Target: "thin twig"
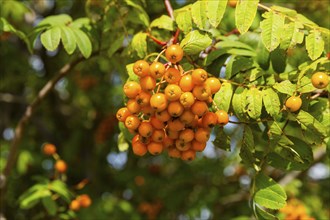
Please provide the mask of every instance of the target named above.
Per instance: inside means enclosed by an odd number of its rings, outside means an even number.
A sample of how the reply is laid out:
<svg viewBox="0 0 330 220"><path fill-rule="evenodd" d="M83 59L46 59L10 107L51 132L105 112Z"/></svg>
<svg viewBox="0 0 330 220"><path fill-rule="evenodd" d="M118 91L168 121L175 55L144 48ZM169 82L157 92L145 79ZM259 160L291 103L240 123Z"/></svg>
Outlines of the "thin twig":
<svg viewBox="0 0 330 220"><path fill-rule="evenodd" d="M173 9L169 0L164 0L164 2L166 9L168 13L168 14L172 20L175 20L173 12Z"/></svg>

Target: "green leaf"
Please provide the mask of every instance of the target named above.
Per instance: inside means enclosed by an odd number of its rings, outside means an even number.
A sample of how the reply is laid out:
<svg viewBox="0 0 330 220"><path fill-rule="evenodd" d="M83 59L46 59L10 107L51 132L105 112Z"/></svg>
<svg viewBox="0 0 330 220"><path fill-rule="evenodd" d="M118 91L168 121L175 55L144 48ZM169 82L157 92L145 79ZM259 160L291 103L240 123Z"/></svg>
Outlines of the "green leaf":
<svg viewBox="0 0 330 220"><path fill-rule="evenodd" d="M239 154L242 160L247 166L254 167L255 159L255 155L254 157L255 150L254 139L252 131L250 127L246 125L244 127L242 142L241 148Z"/></svg>
<svg viewBox="0 0 330 220"><path fill-rule="evenodd" d="M92 46L91 42L86 33L82 31L79 29L72 29L76 37L76 41L79 49L84 57L87 59L91 55L92 51Z"/></svg>
<svg viewBox="0 0 330 220"><path fill-rule="evenodd" d="M124 135L123 131L122 133L121 131L120 134L118 136L118 147L119 151L127 151L129 147L129 145L126 141Z"/></svg>
<svg viewBox="0 0 330 220"><path fill-rule="evenodd" d="M58 46L60 42L61 36L61 30L59 26L55 26L55 27L49 29L43 33L42 32L40 39L41 37L41 42L44 47L48 50L50 51L54 51Z"/></svg>
<svg viewBox="0 0 330 220"><path fill-rule="evenodd" d="M247 104L248 102L247 108L247 112L250 117L254 119L258 119L260 117L262 108L262 93L256 88L250 88L252 89L248 90L246 95L247 97Z"/></svg>
<svg viewBox="0 0 330 220"><path fill-rule="evenodd" d="M226 47L230 49L231 48L237 48L246 49L252 51L254 51L254 49L249 45L245 43L239 41L224 39L226 40L221 41L217 43L216 44L215 46L217 49L226 48Z"/></svg>
<svg viewBox="0 0 330 220"><path fill-rule="evenodd" d="M279 219L272 214L261 208L257 205L255 206L257 217L258 215L258 220L277 220Z"/></svg>
<svg viewBox="0 0 330 220"><path fill-rule="evenodd" d="M262 69L267 70L269 68L270 62L270 54L268 50L266 48L262 42L263 41L259 41L256 51L257 57L257 61L260 66Z"/></svg>
<svg viewBox="0 0 330 220"><path fill-rule="evenodd" d="M113 41L109 49L108 50L108 56L111 57L118 49L122 47L124 39L125 39L125 36L123 35L121 35L117 38L116 39L114 42Z"/></svg>
<svg viewBox="0 0 330 220"><path fill-rule="evenodd" d="M241 72L244 72L252 68L254 65L253 59L250 57L237 56L233 55L230 59L226 66L226 68L225 75L226 79L230 79L237 74Z"/></svg>
<svg viewBox="0 0 330 220"><path fill-rule="evenodd" d="M322 38L325 44L325 46L324 44L325 50L326 52L330 52L330 30L325 28L320 27L319 29L321 32Z"/></svg>
<svg viewBox="0 0 330 220"><path fill-rule="evenodd" d="M278 47L270 53L270 57L272 64L272 66L275 72L278 73L283 73L285 71L287 58L286 52L285 50L280 48L281 47Z"/></svg>
<svg viewBox="0 0 330 220"><path fill-rule="evenodd" d="M147 54L147 44L146 40L147 38L147 34L142 32L140 32L135 35L134 36L131 43L131 47L137 52L137 54L140 58L144 58Z"/></svg>
<svg viewBox="0 0 330 220"><path fill-rule="evenodd" d="M291 96L293 95L296 89L296 85L292 84L289 80L285 80L279 83L275 83L273 86L273 88L277 90L279 92L285 94L287 94Z"/></svg>
<svg viewBox="0 0 330 220"><path fill-rule="evenodd" d="M306 47L309 57L313 60L319 58L324 50L324 42L321 35L321 32L317 30L312 30L308 36L306 38Z"/></svg>
<svg viewBox="0 0 330 220"><path fill-rule="evenodd" d="M20 204L20 208L25 209L29 209L33 207L44 197L50 196L51 194L52 193L48 190L44 188L36 191L35 191L31 194L25 198L21 200Z"/></svg>
<svg viewBox="0 0 330 220"><path fill-rule="evenodd" d="M229 108L230 108L230 104L233 92L233 86L229 83L225 82L223 83L222 84L221 89L215 94L213 99L219 109L228 112Z"/></svg>
<svg viewBox="0 0 330 220"><path fill-rule="evenodd" d="M128 74L128 80L131 81L139 82L139 78L133 71L133 69L134 63L126 65L126 70Z"/></svg>
<svg viewBox="0 0 330 220"><path fill-rule="evenodd" d="M191 14L193 21L199 29L206 29L207 23L208 22L206 13L207 5L206 6L207 2L205 1L196 1L191 7Z"/></svg>
<svg viewBox="0 0 330 220"><path fill-rule="evenodd" d="M300 44L302 43L304 38L304 34L301 30L304 26L299 22L291 22L287 24L286 23L283 27L283 30L281 36L281 41L280 48L286 50L286 49L294 47L296 44Z"/></svg>
<svg viewBox="0 0 330 220"><path fill-rule="evenodd" d="M275 13L276 12L270 11L272 12L267 12L262 15L266 18L260 23L260 26L262 30L261 35L262 41L267 49L268 51L272 51L278 47L280 43L281 39L281 36L285 20L283 15Z"/></svg>
<svg viewBox="0 0 330 220"><path fill-rule="evenodd" d="M261 173L259 173L256 177L256 186L257 190L254 196L254 201L258 204L267 208L272 209L279 209L285 206L287 197L285 192L282 187L278 184L271 178Z"/></svg>
<svg viewBox="0 0 330 220"><path fill-rule="evenodd" d="M72 18L69 15L65 14L59 14L61 15L57 15L49 16L42 20L37 26L37 27L48 26L53 26L66 25L72 22Z"/></svg>
<svg viewBox="0 0 330 220"><path fill-rule="evenodd" d="M25 150L24 150L22 151L21 151L18 157L17 162L17 170L20 175L25 174L27 172L28 166L32 164L33 160L34 161L32 156L30 152Z"/></svg>
<svg viewBox="0 0 330 220"><path fill-rule="evenodd" d="M271 9L282 13L283 14L287 15L291 17L295 17L293 16L297 15L297 12L294 10L287 8L275 5L270 7L272 8Z"/></svg>
<svg viewBox="0 0 330 220"><path fill-rule="evenodd" d="M246 108L247 104L246 99L246 95L248 90L243 87L238 87L235 91L235 92L232 99L232 106L235 113L235 114L239 120L244 121L247 119L246 112Z"/></svg>
<svg viewBox="0 0 330 220"><path fill-rule="evenodd" d="M70 202L72 197L73 197L66 184L60 180L53 180L48 186L49 189L58 194L66 201L69 203Z"/></svg>
<svg viewBox="0 0 330 220"><path fill-rule="evenodd" d="M262 99L266 110L268 114L269 114L273 117L278 114L279 114L280 110L280 101L278 95L272 88L267 88L269 89L262 90Z"/></svg>
<svg viewBox="0 0 330 220"><path fill-rule="evenodd" d="M90 30L91 26L91 21L90 19L86 17L81 17L83 18L79 18L73 21L70 25L71 28L80 29L85 28L89 30Z"/></svg>
<svg viewBox="0 0 330 220"><path fill-rule="evenodd" d="M181 41L180 45L183 49L186 55L190 55L197 54L204 50L205 49L212 43L212 39L210 38L208 34L200 32L201 31L195 30L187 34L183 40Z"/></svg>
<svg viewBox="0 0 330 220"><path fill-rule="evenodd" d="M214 146L218 148L222 149L226 151L230 151L230 137L226 135L223 129L223 127L217 127L215 130L216 137L213 142Z"/></svg>
<svg viewBox="0 0 330 220"><path fill-rule="evenodd" d="M309 130L313 132L313 133L321 138L327 137L328 136L328 132L327 127L326 127L307 112L300 110L297 116L296 115L296 120L303 126L307 128Z"/></svg>
<svg viewBox="0 0 330 220"><path fill-rule="evenodd" d="M219 1L208 0L207 3L206 13L208 18L211 25L216 28L220 23L223 17L227 4L227 0L223 0Z"/></svg>
<svg viewBox="0 0 330 220"><path fill-rule="evenodd" d="M162 16L152 21L150 25L150 28L155 27L162 29L163 29L171 31L175 30L174 29L174 23L172 19L170 17L166 15L162 15Z"/></svg>
<svg viewBox="0 0 330 220"><path fill-rule="evenodd" d="M61 31L61 35L62 43L64 47L64 48L68 54L72 54L75 51L76 47L76 37L73 30L69 27L65 26L60 26Z"/></svg>
<svg viewBox="0 0 330 220"><path fill-rule="evenodd" d="M42 198L42 203L46 209L49 215L54 217L57 212L57 205L55 201L50 197L52 196L47 196Z"/></svg>
<svg viewBox="0 0 330 220"><path fill-rule="evenodd" d="M303 93L309 93L315 90L315 87L312 85L311 80L311 79L305 76L300 79L300 84L298 85L300 85L297 90L298 92Z"/></svg>
<svg viewBox="0 0 330 220"><path fill-rule="evenodd" d="M138 4L131 0L125 0L126 4L132 7L137 10L132 10L136 12L136 16L134 16L135 18L140 20L144 26L148 27L149 25L149 17L145 10Z"/></svg>
<svg viewBox="0 0 330 220"><path fill-rule="evenodd" d="M237 2L235 13L235 20L236 26L240 33L243 34L248 31L248 30L252 24L254 19L255 18L258 6L259 0L241 0Z"/></svg>
<svg viewBox="0 0 330 220"><path fill-rule="evenodd" d="M187 10L188 11L183 11L177 14L177 16L175 18L177 24L180 30L182 30L184 34L188 34L191 30L192 32L192 23L191 12Z"/></svg>
<svg viewBox="0 0 330 220"><path fill-rule="evenodd" d="M127 142L131 143L132 140L134 136L135 135L131 134L125 126L123 122L119 122L119 128L121 132L121 134L122 132Z"/></svg>

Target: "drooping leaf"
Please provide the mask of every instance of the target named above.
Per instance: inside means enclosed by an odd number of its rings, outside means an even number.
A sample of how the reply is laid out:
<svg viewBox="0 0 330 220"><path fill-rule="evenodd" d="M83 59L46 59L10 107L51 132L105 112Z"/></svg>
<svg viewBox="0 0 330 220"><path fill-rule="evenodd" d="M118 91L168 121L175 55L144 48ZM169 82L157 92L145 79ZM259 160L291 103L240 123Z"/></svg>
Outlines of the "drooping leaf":
<svg viewBox="0 0 330 220"><path fill-rule="evenodd" d="M141 5L140 5L134 1L130 0L125 0L126 4L129 6L133 7L136 10L131 10L137 13L134 14L137 15L133 17L136 17L134 18L140 20L142 24L147 27L149 26L149 17L148 15Z"/></svg>
<svg viewBox="0 0 330 220"><path fill-rule="evenodd" d="M311 92L315 90L315 87L312 85L311 80L311 79L305 76L300 79L300 84L297 90L298 92L303 93L307 93Z"/></svg>
<svg viewBox="0 0 330 220"><path fill-rule="evenodd" d="M201 31L194 30L187 34L183 40L181 41L180 45L183 49L186 54L189 55L197 54L201 52L201 51L205 49L212 43L212 39L210 38L208 34L200 32Z"/></svg>
<svg viewBox="0 0 330 220"><path fill-rule="evenodd" d="M222 19L227 5L227 0L216 1L208 0L207 2L207 6L206 10L207 10L206 14L208 18L211 25L216 28L218 26Z"/></svg>
<svg viewBox="0 0 330 220"><path fill-rule="evenodd" d="M303 126L307 128L309 130L313 132L313 133L321 138L323 138L327 136L328 134L328 128L326 127L317 120L311 115L309 113L302 110L301 109L296 117L296 120Z"/></svg>
<svg viewBox="0 0 330 220"><path fill-rule="evenodd" d="M233 55L230 59L226 66L225 77L228 79L230 79L240 72L244 72L252 68L253 68L254 64L253 59L250 57L246 57Z"/></svg>
<svg viewBox="0 0 330 220"><path fill-rule="evenodd" d="M233 92L233 88L231 84L226 82L225 82L223 83L222 84L221 89L215 94L213 99L216 104L220 110L224 110L224 111L228 112L230 105Z"/></svg>
<svg viewBox="0 0 330 220"><path fill-rule="evenodd" d="M118 147L119 151L122 151L120 152L128 150L129 146L129 145L126 141L124 135L124 134L122 131L118 136Z"/></svg>
<svg viewBox="0 0 330 220"><path fill-rule="evenodd" d="M76 36L71 28L66 26L60 26L61 32L61 37L62 43L64 47L64 48L68 54L72 54L75 50L77 45L76 44Z"/></svg>
<svg viewBox="0 0 330 220"><path fill-rule="evenodd" d="M108 56L111 57L118 49L122 47L124 39L126 38L124 37L126 36L122 35L118 37L111 45L108 50Z"/></svg>
<svg viewBox="0 0 330 220"><path fill-rule="evenodd" d="M235 113L235 114L239 120L243 121L247 119L246 112L246 105L247 107L246 97L247 89L246 89L243 87L238 87L235 91L235 92L232 99L232 106Z"/></svg>
<svg viewBox="0 0 330 220"><path fill-rule="evenodd" d="M293 95L296 89L296 85L292 84L289 80L285 80L279 83L275 83L273 86L273 88L277 90L279 92L285 94L287 94L291 96Z"/></svg>
<svg viewBox="0 0 330 220"><path fill-rule="evenodd" d="M325 28L319 27L319 29L321 32L322 38L324 42L324 47L326 52L329 53L330 51L330 30Z"/></svg>
<svg viewBox="0 0 330 220"><path fill-rule="evenodd" d="M48 186L49 189L61 196L65 201L70 202L72 197L73 197L72 193L71 193L67 187L67 186L63 181L59 180L53 180Z"/></svg>
<svg viewBox="0 0 330 220"><path fill-rule="evenodd" d="M90 40L86 33L80 30L81 29L74 29L76 28L72 29L76 37L76 42L80 51L82 54L86 59L89 58L92 52L92 45Z"/></svg>
<svg viewBox="0 0 330 220"><path fill-rule="evenodd" d="M237 2L235 13L235 21L237 29L239 30L241 34L243 34L248 31L248 30L252 24L254 19L255 18L258 6L259 0L241 0Z"/></svg>
<svg viewBox="0 0 330 220"><path fill-rule="evenodd" d="M216 137L213 142L214 146L224 150L226 151L230 151L230 137L224 133L223 127L220 127L215 129L215 133Z"/></svg>
<svg viewBox="0 0 330 220"><path fill-rule="evenodd" d="M205 29L207 26L207 21L208 23L207 16L207 10L206 12L207 6L207 2L205 1L196 1L191 7L191 14L193 21L199 29Z"/></svg>
<svg viewBox="0 0 330 220"><path fill-rule="evenodd" d="M262 41L267 49L268 51L272 51L278 47L280 43L281 39L281 33L283 29L284 24L284 20L285 20L283 15L271 11L263 14L265 18L260 24L260 26L262 30L261 35Z"/></svg>
<svg viewBox="0 0 330 220"><path fill-rule="evenodd" d="M282 187L278 184L271 178L261 173L259 173L256 177L256 182L255 182L257 190L253 198L256 203L264 207L271 209L279 209L285 206L286 202L287 196L285 192Z"/></svg>
<svg viewBox="0 0 330 220"><path fill-rule="evenodd" d="M248 126L244 126L243 136L242 141L241 149L239 154L242 160L247 166L254 167L255 159L255 155L254 157L255 150L254 139L252 131L250 127Z"/></svg>
<svg viewBox="0 0 330 220"><path fill-rule="evenodd" d="M283 30L281 34L281 41L280 48L284 50L294 47L296 44L300 44L302 43L304 38L304 34L302 30L303 26L300 22L291 22L289 23L288 23L283 26Z"/></svg>
<svg viewBox="0 0 330 220"><path fill-rule="evenodd" d="M46 209L48 213L50 216L54 216L57 212L57 205L55 201L50 197L52 196L45 196L47 197L43 197L41 201L42 201L42 203Z"/></svg>
<svg viewBox="0 0 330 220"><path fill-rule="evenodd" d="M27 197L21 200L20 204L20 208L25 209L29 209L36 205L43 197L46 197L51 195L51 193L48 189L44 188L43 189L37 190L35 191Z"/></svg>
<svg viewBox="0 0 330 220"><path fill-rule="evenodd" d="M247 104L248 102L247 108L247 112L250 117L254 119L258 119L260 117L262 108L262 93L256 88L250 88L252 89L248 90L246 95L247 99Z"/></svg>
<svg viewBox="0 0 330 220"><path fill-rule="evenodd" d="M317 30L312 30L306 38L306 47L309 57L313 60L319 58L324 50L324 42L322 38L321 32Z"/></svg>
<svg viewBox="0 0 330 220"><path fill-rule="evenodd" d="M43 33L42 33L40 37L42 45L47 49L47 50L52 51L56 50L60 42L61 36L61 30L59 26L56 26L49 29Z"/></svg>
<svg viewBox="0 0 330 220"><path fill-rule="evenodd" d="M262 69L267 70L269 68L270 62L270 54L268 50L266 48L262 42L263 41L259 41L258 46L256 50L257 57L257 61L261 68L264 68Z"/></svg>
<svg viewBox="0 0 330 220"><path fill-rule="evenodd" d="M255 207L256 211L257 212L255 212L258 217L259 220L277 220L279 219L272 214L263 209L257 205Z"/></svg>
<svg viewBox="0 0 330 220"><path fill-rule="evenodd" d="M191 14L190 10L186 10L188 11L183 11L177 14L177 16L175 18L177 24L180 29L181 30L186 34L192 31L192 21Z"/></svg>
<svg viewBox="0 0 330 220"><path fill-rule="evenodd" d="M284 72L285 71L287 58L286 52L285 50L280 48L281 47L278 47L270 53L270 57L272 64L272 66L275 72L280 73Z"/></svg>
<svg viewBox="0 0 330 220"><path fill-rule="evenodd" d="M137 52L137 54L140 58L144 58L146 56L147 52L147 44L146 40L147 38L147 34L142 32L140 32L135 35L134 36L131 43L131 47Z"/></svg>
<svg viewBox="0 0 330 220"><path fill-rule="evenodd" d="M265 108L268 114L269 114L273 117L278 114L279 114L280 108L280 101L277 93L271 88L266 88L268 89L262 90L262 97Z"/></svg>
<svg viewBox="0 0 330 220"><path fill-rule="evenodd" d="M162 15L162 16L152 21L150 25L151 29L152 27L156 27L158 28L167 30L172 31L174 30L174 23L172 19L168 16L166 15Z"/></svg>

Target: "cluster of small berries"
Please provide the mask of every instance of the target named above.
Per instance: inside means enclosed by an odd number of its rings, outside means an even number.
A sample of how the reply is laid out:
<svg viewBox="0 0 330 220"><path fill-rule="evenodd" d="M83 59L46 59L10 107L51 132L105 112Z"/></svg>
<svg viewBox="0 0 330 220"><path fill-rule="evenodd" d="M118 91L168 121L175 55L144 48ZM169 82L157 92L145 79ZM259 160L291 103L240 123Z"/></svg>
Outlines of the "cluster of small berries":
<svg viewBox="0 0 330 220"><path fill-rule="evenodd" d="M284 215L284 220L314 220L316 219L308 215L306 208L302 202L297 199L293 198L293 199L288 200L287 205L281 209L280 208L280 213L283 213Z"/></svg>
<svg viewBox="0 0 330 220"><path fill-rule="evenodd" d="M61 157L56 153L57 149L55 145L50 143L45 143L42 148L43 153L48 156L52 156L56 161L54 167L54 168L59 174L63 174L66 173L67 169L67 165L65 161L59 158ZM73 211L77 211L81 208L86 208L90 206L92 202L91 198L86 194L82 194L78 196L73 200L72 200L69 206L69 208Z"/></svg>
<svg viewBox="0 0 330 220"><path fill-rule="evenodd" d="M165 64L158 62L157 58L150 64L143 60L139 60L134 63L133 71L139 78L139 82L131 81L126 82L123 88L125 94L128 99L126 106L118 110L116 116L119 121L124 123L127 129L135 135L132 141L132 147L133 151L136 155L143 156L148 152L153 155L157 155L167 150L169 157L180 158L183 160L194 160L196 152L203 151L209 138L212 127L218 124L223 125L227 124L229 120L227 112L220 110L213 112L208 109L213 103L212 96L221 89L221 84L218 78L212 77L208 77L208 73L203 69L199 68L185 72L182 67L178 63L183 57L183 49L178 45L170 45L165 51L165 57L169 62Z"/></svg>

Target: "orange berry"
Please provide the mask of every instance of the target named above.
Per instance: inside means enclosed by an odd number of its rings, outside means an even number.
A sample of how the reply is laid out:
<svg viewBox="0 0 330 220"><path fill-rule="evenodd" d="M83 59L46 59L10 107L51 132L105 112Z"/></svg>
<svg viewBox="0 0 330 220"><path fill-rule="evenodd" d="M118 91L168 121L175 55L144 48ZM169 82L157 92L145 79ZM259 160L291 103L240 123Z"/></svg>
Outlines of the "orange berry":
<svg viewBox="0 0 330 220"><path fill-rule="evenodd" d="M186 151L186 150L190 149L191 145L191 142L186 142L182 141L179 139L178 138L175 142L175 145L178 150L182 151Z"/></svg>
<svg viewBox="0 0 330 220"><path fill-rule="evenodd" d="M92 202L91 198L86 194L83 194L81 195L76 198L79 202L80 203L80 207L86 208L90 206Z"/></svg>
<svg viewBox="0 0 330 220"><path fill-rule="evenodd" d="M161 153L163 150L163 144L161 143L155 142L151 141L153 142L150 142L147 146L149 153L153 155L157 155Z"/></svg>
<svg viewBox="0 0 330 220"><path fill-rule="evenodd" d="M202 121L202 126L206 128L211 128L215 126L218 122L218 118L216 114L212 112L208 112L203 116Z"/></svg>
<svg viewBox="0 0 330 220"><path fill-rule="evenodd" d="M194 138L194 131L191 129L186 129L182 131L181 131L179 135L179 140L183 142L191 142Z"/></svg>
<svg viewBox="0 0 330 220"><path fill-rule="evenodd" d="M189 108L190 107L194 104L195 100L195 99L194 95L190 92L184 92L180 97L180 102L185 108Z"/></svg>
<svg viewBox="0 0 330 220"><path fill-rule="evenodd" d="M171 129L166 129L166 134L168 138L169 136L169 138L174 140L177 139L178 139L179 135L179 131L169 130Z"/></svg>
<svg viewBox="0 0 330 220"><path fill-rule="evenodd" d="M208 107L206 103L205 102L196 100L192 106L191 105L191 110L193 113L199 117L201 117L208 111Z"/></svg>
<svg viewBox="0 0 330 220"><path fill-rule="evenodd" d="M206 84L201 84L203 85L198 85L193 88L193 92L192 92L194 96L195 98L196 96L196 99L205 101L209 98L211 94L211 90L209 86Z"/></svg>
<svg viewBox="0 0 330 220"><path fill-rule="evenodd" d="M178 101L173 101L175 102L170 102L168 106L168 113L173 117L178 117L183 113L184 109L183 105Z"/></svg>
<svg viewBox="0 0 330 220"><path fill-rule="evenodd" d="M181 74L180 71L174 68L168 68L165 72L165 79L168 83L172 83L173 84L179 82L181 78Z"/></svg>
<svg viewBox="0 0 330 220"><path fill-rule="evenodd" d="M132 149L134 154L138 156L144 156L147 152L148 151L147 148L146 144L145 144L140 141L137 141L133 142L132 140Z"/></svg>
<svg viewBox="0 0 330 220"><path fill-rule="evenodd" d="M151 96L150 103L151 107L152 107L158 112L165 110L167 108L168 102L165 95L162 93L156 93Z"/></svg>
<svg viewBox="0 0 330 220"><path fill-rule="evenodd" d="M55 164L55 170L56 170L60 173L65 173L67 170L67 165L65 161L61 160L57 160Z"/></svg>
<svg viewBox="0 0 330 220"><path fill-rule="evenodd" d="M176 147L172 147L168 149L168 153L169 157L174 158L181 158L181 151L179 151Z"/></svg>
<svg viewBox="0 0 330 220"><path fill-rule="evenodd" d="M205 149L206 145L206 142L198 142L197 140L193 140L192 142L192 146L191 149L195 151L201 152Z"/></svg>
<svg viewBox="0 0 330 220"><path fill-rule="evenodd" d="M329 83L329 77L326 73L322 72L317 72L313 74L311 78L312 83L315 88L322 89L327 87Z"/></svg>
<svg viewBox="0 0 330 220"><path fill-rule="evenodd" d="M189 110L185 110L181 115L180 117L180 121L184 123L186 125L187 125L191 124L194 120L195 119L195 115Z"/></svg>
<svg viewBox="0 0 330 220"><path fill-rule="evenodd" d="M217 117L217 120L218 124L222 125L226 125L229 121L229 118L228 113L223 110L219 110L215 113Z"/></svg>
<svg viewBox="0 0 330 220"><path fill-rule="evenodd" d="M165 136L163 142L164 149L165 148L175 147L174 146L174 140L170 138L167 136Z"/></svg>
<svg viewBox="0 0 330 220"><path fill-rule="evenodd" d="M189 92L193 89L194 85L193 81L192 80L192 76L189 74L185 74L187 75L182 76L179 82L179 85L182 91L185 92Z"/></svg>
<svg viewBox="0 0 330 220"><path fill-rule="evenodd" d="M129 99L126 105L127 107L127 108L131 114L135 114L139 113L141 108L137 101L134 99Z"/></svg>
<svg viewBox="0 0 330 220"><path fill-rule="evenodd" d="M201 128L201 127L197 129L195 133L195 140L199 141L200 142L204 143L208 141L210 136L210 131L208 129L204 128Z"/></svg>
<svg viewBox="0 0 330 220"><path fill-rule="evenodd" d="M133 66L133 72L140 77L143 77L148 75L149 73L149 64L144 60L139 60L135 62Z"/></svg>
<svg viewBox="0 0 330 220"><path fill-rule="evenodd" d="M292 96L286 100L285 105L287 109L291 112L294 112L300 109L301 105L302 105L302 101L300 97L298 96Z"/></svg>
<svg viewBox="0 0 330 220"><path fill-rule="evenodd" d="M143 121L145 122L141 122L138 128L139 134L143 137L150 137L152 135L153 131L153 127L151 123L149 122Z"/></svg>
<svg viewBox="0 0 330 220"><path fill-rule="evenodd" d="M145 115L150 116L154 114L155 110L149 105L141 107L141 112Z"/></svg>
<svg viewBox="0 0 330 220"><path fill-rule="evenodd" d="M208 75L206 71L204 69L200 69L199 67L199 69L195 69L192 73L192 80L195 85L200 85L204 83L207 79Z"/></svg>
<svg viewBox="0 0 330 220"><path fill-rule="evenodd" d="M163 110L165 111L158 112L155 114L156 118L163 122L166 122L171 119L171 115L169 114L167 110Z"/></svg>
<svg viewBox="0 0 330 220"><path fill-rule="evenodd" d="M174 44L167 47L167 48L165 52L165 55L168 61L170 61L172 63L176 63L181 61L183 57L183 51L179 44Z"/></svg>
<svg viewBox="0 0 330 220"><path fill-rule="evenodd" d="M183 122L182 122L178 119L174 119L169 121L168 122L168 129L174 131L179 131L183 130L185 126L184 126Z"/></svg>
<svg viewBox="0 0 330 220"><path fill-rule="evenodd" d="M135 98L141 91L142 90L140 85L137 82L133 81L128 81L130 82L126 82L123 88L124 94L129 98Z"/></svg>
<svg viewBox="0 0 330 220"><path fill-rule="evenodd" d="M127 117L125 121L125 125L128 129L135 130L139 127L140 123L140 121L138 117L134 115L131 115Z"/></svg>
<svg viewBox="0 0 330 220"><path fill-rule="evenodd" d="M124 108L120 108L117 112L116 115L116 119L117 117L118 121L123 122L125 121L127 117L131 115L131 114L128 109L127 107L122 107Z"/></svg>
<svg viewBox="0 0 330 220"><path fill-rule="evenodd" d="M43 149L43 153L46 155L50 156L56 153L56 146L54 144L46 143L45 145L44 143Z"/></svg>
<svg viewBox="0 0 330 220"><path fill-rule="evenodd" d="M80 208L80 202L79 201L75 199L76 200L72 200L70 204L70 210L74 211L78 211Z"/></svg>
<svg viewBox="0 0 330 220"><path fill-rule="evenodd" d="M154 62L150 65L149 72L150 70L150 74L153 78L157 79L155 78L160 78L164 75L165 71L165 67L163 63L158 62Z"/></svg>
<svg viewBox="0 0 330 220"><path fill-rule="evenodd" d="M148 92L142 91L135 97L137 98L135 98L138 104L142 107L149 105L150 100L151 96L152 95Z"/></svg>
<svg viewBox="0 0 330 220"><path fill-rule="evenodd" d="M151 117L150 119L150 122L154 128L158 129L162 129L165 128L165 123L161 121L154 116L155 117Z"/></svg>
<svg viewBox="0 0 330 220"><path fill-rule="evenodd" d="M186 150L188 151L183 151L181 154L181 159L185 161L190 161L194 160L196 156L196 152L192 150Z"/></svg>
<svg viewBox="0 0 330 220"><path fill-rule="evenodd" d="M144 76L146 77L140 78L140 85L142 89L142 90L150 92L155 89L156 85L156 81L153 77L149 76Z"/></svg>
<svg viewBox="0 0 330 220"><path fill-rule="evenodd" d="M163 142L163 141L165 137L165 133L163 129L156 129L158 130L154 130L151 137L152 141L157 142Z"/></svg>
<svg viewBox="0 0 330 220"><path fill-rule="evenodd" d="M164 91L166 98L170 101L175 101L179 99L180 99L181 93L182 93L181 89L178 85L174 84L168 84Z"/></svg>
<svg viewBox="0 0 330 220"><path fill-rule="evenodd" d="M205 84L206 84L210 87L211 91L211 94L214 94L220 90L221 86L220 80L219 79L214 77L212 77L208 78L205 82Z"/></svg>

